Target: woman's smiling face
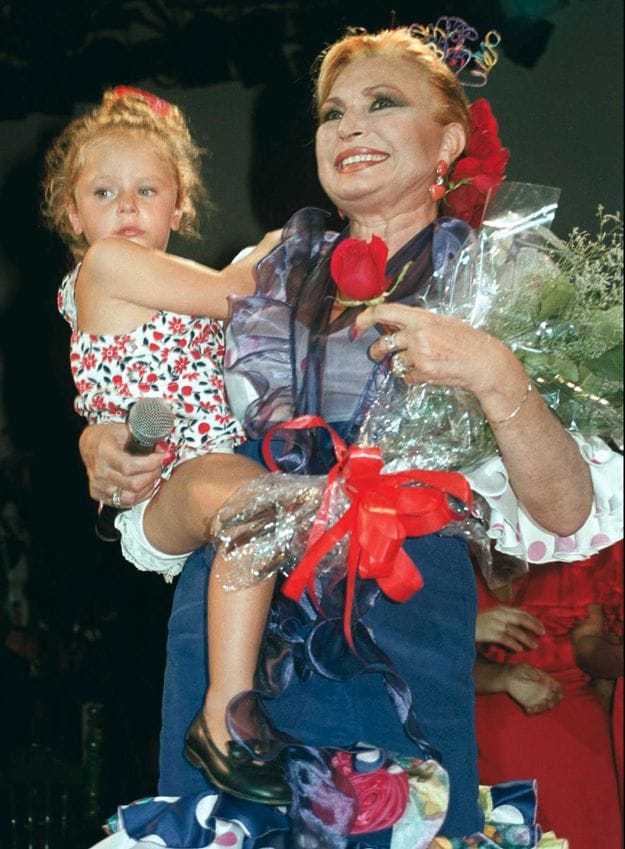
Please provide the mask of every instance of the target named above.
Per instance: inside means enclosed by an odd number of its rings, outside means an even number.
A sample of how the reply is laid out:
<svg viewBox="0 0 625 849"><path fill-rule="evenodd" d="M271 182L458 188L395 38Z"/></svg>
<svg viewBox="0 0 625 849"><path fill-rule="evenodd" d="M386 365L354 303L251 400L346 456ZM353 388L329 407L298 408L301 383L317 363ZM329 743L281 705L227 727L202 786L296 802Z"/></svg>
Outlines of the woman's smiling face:
<svg viewBox="0 0 625 849"><path fill-rule="evenodd" d="M438 105L430 87L420 79L414 63L397 55L379 54L354 58L338 75L325 101L320 105L316 149L319 179L326 193L340 209L389 215L428 202L427 187L432 183L437 160L445 157L445 127L435 120Z"/></svg>

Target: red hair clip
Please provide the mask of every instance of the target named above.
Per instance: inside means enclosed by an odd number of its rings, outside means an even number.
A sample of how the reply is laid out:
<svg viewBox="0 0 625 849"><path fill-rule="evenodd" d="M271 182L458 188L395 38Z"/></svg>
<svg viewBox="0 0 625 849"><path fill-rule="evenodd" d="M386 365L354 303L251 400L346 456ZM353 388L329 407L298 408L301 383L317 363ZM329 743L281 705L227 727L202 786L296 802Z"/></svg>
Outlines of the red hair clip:
<svg viewBox="0 0 625 849"><path fill-rule="evenodd" d="M113 90L114 95L118 97L125 95L131 95L139 98L146 102L157 116L164 117L168 114L171 108L171 104L167 101L151 93L133 86L123 85L118 85Z"/></svg>

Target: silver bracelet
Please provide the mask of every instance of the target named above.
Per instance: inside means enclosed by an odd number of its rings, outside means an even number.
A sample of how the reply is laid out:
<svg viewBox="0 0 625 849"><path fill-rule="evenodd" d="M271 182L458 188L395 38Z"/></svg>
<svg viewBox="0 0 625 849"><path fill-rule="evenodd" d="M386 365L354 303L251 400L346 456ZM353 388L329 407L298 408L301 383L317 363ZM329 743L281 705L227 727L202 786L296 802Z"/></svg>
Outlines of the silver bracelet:
<svg viewBox="0 0 625 849"><path fill-rule="evenodd" d="M508 415L502 419L493 421L493 424L499 425L507 422L516 416L520 411L533 389L533 384L531 380L530 380L527 385L526 391L517 407Z"/></svg>

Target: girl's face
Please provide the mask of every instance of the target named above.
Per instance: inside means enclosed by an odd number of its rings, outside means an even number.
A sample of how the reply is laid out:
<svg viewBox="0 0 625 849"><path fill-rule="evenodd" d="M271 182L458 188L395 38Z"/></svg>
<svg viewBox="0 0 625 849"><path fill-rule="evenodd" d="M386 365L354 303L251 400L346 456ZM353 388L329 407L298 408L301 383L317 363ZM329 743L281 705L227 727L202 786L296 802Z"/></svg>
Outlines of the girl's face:
<svg viewBox="0 0 625 849"><path fill-rule="evenodd" d="M89 245L105 237L121 237L150 248L166 250L170 231L179 229L182 212L174 168L157 151L153 141L127 134L105 136L88 145L83 152L84 161L74 185L73 195L68 202L68 217L76 236L83 235Z"/></svg>
<svg viewBox="0 0 625 849"><path fill-rule="evenodd" d="M324 190L335 204L346 211L391 215L429 202L427 188L433 181L437 161L444 158L448 162L463 149L451 151L455 144L464 144L464 135L459 125L443 126L435 120L437 104L429 86L420 80L414 64L399 55L374 55L355 58L340 72L320 110L320 123L316 136L316 151L319 177ZM449 139L449 127L456 127L450 134L458 137L452 145Z"/></svg>

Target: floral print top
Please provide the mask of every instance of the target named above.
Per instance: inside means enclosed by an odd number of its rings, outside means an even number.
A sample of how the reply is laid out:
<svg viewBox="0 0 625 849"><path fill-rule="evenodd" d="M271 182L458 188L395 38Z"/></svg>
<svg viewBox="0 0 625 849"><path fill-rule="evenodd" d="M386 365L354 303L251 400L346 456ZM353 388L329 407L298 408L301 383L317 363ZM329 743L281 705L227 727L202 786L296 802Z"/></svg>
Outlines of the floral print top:
<svg viewBox="0 0 625 849"><path fill-rule="evenodd" d="M169 403L175 413L175 425L164 446L169 452L162 477L168 477L177 463L214 451L230 451L233 446L244 441L243 430L226 405L222 372L224 349L222 323L212 319L160 311L148 322L132 331L117 335L96 335L78 331L75 301L75 286L80 264L62 280L58 293L58 309L71 326L70 357L71 372L78 392L74 404L76 411L91 423L125 421L129 409L136 400L144 396L158 397Z"/></svg>

